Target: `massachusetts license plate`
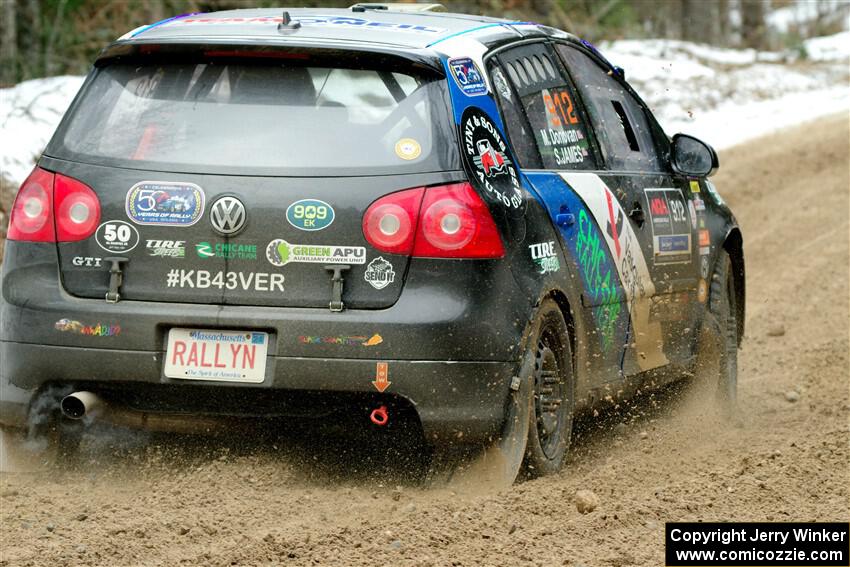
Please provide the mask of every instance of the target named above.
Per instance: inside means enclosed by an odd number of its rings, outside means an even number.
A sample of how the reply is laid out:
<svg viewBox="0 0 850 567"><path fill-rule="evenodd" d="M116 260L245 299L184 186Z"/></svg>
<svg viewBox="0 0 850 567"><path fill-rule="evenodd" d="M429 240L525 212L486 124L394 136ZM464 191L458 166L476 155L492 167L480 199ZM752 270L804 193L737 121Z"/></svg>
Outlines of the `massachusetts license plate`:
<svg viewBox="0 0 850 567"><path fill-rule="evenodd" d="M173 328L169 330L164 373L168 378L183 379L259 383L264 382L269 334L260 332L210 330Z"/></svg>

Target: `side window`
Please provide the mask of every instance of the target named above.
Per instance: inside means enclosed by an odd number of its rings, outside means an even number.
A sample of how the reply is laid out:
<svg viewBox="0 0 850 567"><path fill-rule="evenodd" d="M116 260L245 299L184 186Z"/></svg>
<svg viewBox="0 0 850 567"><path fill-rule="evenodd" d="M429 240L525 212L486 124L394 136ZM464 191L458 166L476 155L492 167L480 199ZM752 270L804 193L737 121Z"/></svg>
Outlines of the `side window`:
<svg viewBox="0 0 850 567"><path fill-rule="evenodd" d="M588 126L585 114L579 106L575 89L548 47L542 43L518 48L498 56L511 90L519 100L525 119L540 158L540 166L545 169L574 170L592 170L598 167L590 137L592 131Z"/></svg>
<svg viewBox="0 0 850 567"><path fill-rule="evenodd" d="M576 84L583 99L594 121L606 159L611 169L634 171L664 171L645 109L618 80L592 58L578 49L561 43L557 48Z"/></svg>
<svg viewBox="0 0 850 567"><path fill-rule="evenodd" d="M530 126L523 113L519 99L508 82L504 69L496 63L495 59L491 59L488 67L491 80L501 112L509 140L520 166L531 169L541 169L540 157L535 144L534 138L530 130Z"/></svg>

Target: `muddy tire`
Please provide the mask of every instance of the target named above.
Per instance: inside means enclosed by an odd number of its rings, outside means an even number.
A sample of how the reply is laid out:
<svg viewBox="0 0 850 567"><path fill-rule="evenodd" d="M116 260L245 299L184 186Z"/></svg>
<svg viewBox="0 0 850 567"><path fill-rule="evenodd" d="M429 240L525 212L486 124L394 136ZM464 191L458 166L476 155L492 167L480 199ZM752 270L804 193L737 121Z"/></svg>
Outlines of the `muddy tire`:
<svg viewBox="0 0 850 567"><path fill-rule="evenodd" d="M547 299L540 306L530 337L527 355L533 359L531 410L529 414L529 427L524 466L528 476L537 477L559 472L563 466L571 439L574 407L574 375L569 330L559 307L553 300Z"/></svg>
<svg viewBox="0 0 850 567"><path fill-rule="evenodd" d="M716 363L709 366L712 370L707 378L716 385L717 400L721 408L729 414L734 413L737 403L738 381L738 331L735 288L735 280L732 270L732 263L726 250L720 250L711 279L711 285L708 298L708 314L706 322L708 330L714 341L712 356L716 356Z"/></svg>

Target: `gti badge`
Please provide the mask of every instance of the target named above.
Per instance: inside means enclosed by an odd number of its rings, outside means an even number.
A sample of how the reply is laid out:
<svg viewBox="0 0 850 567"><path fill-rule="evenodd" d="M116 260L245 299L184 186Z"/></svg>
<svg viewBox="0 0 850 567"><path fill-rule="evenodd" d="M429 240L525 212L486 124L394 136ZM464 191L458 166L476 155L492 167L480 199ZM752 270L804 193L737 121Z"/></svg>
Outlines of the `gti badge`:
<svg viewBox="0 0 850 567"><path fill-rule="evenodd" d="M210 217L212 226L215 231L225 236L233 236L240 232L244 227L246 223L247 217L244 205L237 198L230 196L219 197L212 205Z"/></svg>

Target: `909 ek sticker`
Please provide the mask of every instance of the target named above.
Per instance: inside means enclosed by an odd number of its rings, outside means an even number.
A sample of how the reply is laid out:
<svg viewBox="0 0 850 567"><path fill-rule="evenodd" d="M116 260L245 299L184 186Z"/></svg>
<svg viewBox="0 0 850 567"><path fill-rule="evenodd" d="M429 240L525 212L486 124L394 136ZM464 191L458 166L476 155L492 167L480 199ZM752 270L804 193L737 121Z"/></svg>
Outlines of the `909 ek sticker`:
<svg viewBox="0 0 850 567"><path fill-rule="evenodd" d="M203 190L198 186L191 183L152 181L144 181L134 185L127 193L125 206L127 215L135 224L146 225L175 226L190 226L196 223L203 216L205 199Z"/></svg>
<svg viewBox="0 0 850 567"><path fill-rule="evenodd" d="M300 230L309 231L317 231L329 227L333 222L335 218L335 212L331 205L323 201L315 199L302 199L290 204L286 211L286 218L290 225Z"/></svg>

